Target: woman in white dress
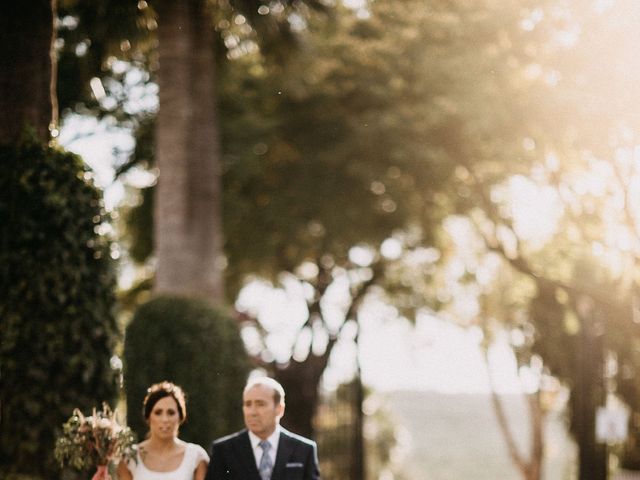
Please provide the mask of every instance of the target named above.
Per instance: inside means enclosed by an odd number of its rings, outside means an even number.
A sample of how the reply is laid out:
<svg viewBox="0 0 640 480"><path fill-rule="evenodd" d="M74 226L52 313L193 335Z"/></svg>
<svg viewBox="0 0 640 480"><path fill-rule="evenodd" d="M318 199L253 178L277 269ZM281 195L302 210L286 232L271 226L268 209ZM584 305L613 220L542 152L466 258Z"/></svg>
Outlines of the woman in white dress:
<svg viewBox="0 0 640 480"><path fill-rule="evenodd" d="M178 428L186 420L186 410L184 393L181 388L170 382L165 381L151 386L145 399L143 411L145 419L149 427L149 434L146 440L138 444L138 454L136 460L132 460L127 463L121 462L118 467L118 480L204 480L209 460L207 453L201 446L183 441L178 438Z"/></svg>

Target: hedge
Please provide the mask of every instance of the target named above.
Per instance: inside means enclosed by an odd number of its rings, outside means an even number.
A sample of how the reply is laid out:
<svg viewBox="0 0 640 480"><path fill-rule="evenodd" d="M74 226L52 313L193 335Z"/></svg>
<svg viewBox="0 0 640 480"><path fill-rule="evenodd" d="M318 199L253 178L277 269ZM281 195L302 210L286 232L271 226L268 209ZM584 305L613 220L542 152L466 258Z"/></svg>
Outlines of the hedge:
<svg viewBox="0 0 640 480"><path fill-rule="evenodd" d="M18 146L0 146L0 464L0 479L22 476L51 480L60 477L60 469L53 458L55 436L75 406L88 411L103 401L112 401L117 391L116 378L109 364L118 329L114 317L114 273L109 253L110 243L99 232L107 219L100 193L90 179L91 174L78 156L31 142L26 142Z"/></svg>
<svg viewBox="0 0 640 480"><path fill-rule="evenodd" d="M235 321L223 311L212 307L204 301L178 297L160 296L139 307L125 332L124 371L128 423L137 433L139 438L144 438L148 431L142 415L142 403L148 387L153 383L168 380L180 385L187 394L187 421L181 428L179 437L207 448L211 440L236 430L242 426L241 400L244 385L249 372L249 362Z"/></svg>

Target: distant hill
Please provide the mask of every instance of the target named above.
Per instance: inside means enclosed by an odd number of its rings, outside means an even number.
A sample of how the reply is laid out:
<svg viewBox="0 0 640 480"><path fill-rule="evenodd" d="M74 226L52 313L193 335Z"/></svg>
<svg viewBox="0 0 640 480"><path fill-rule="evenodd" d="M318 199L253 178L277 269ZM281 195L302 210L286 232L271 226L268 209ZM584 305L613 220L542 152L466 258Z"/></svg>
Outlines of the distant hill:
<svg viewBox="0 0 640 480"><path fill-rule="evenodd" d="M383 394L386 408L408 434L410 440L402 466L403 474L410 480L521 480L520 476L510 460L488 395L449 395L427 392L411 392L404 391ZM569 480L575 461L575 446L568 437L560 413L548 417L546 429L546 443L545 480ZM513 426L516 438L522 441L521 446L527 445L529 437L527 411L521 396L506 396L504 401Z"/></svg>

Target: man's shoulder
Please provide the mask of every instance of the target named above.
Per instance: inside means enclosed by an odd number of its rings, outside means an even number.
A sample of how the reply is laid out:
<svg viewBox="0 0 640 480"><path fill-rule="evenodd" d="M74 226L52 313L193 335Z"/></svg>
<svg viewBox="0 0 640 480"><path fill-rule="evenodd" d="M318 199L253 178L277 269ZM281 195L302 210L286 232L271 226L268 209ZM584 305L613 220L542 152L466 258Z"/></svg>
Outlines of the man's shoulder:
<svg viewBox="0 0 640 480"><path fill-rule="evenodd" d="M214 440L213 445L215 446L220 444L229 443L240 440L243 436L248 436L247 430L245 429L225 436Z"/></svg>
<svg viewBox="0 0 640 480"><path fill-rule="evenodd" d="M294 433L287 430L283 428L281 428L281 434L282 434L292 440L295 441L302 443L309 446L314 447L316 446L316 442L310 439Z"/></svg>

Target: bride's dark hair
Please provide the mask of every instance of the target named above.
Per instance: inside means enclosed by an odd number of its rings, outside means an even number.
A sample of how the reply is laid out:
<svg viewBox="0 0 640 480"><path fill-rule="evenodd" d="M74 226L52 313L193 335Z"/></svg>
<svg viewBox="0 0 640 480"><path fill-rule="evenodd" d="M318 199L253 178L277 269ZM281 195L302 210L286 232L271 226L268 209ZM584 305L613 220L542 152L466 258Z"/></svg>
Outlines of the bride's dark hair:
<svg viewBox="0 0 640 480"><path fill-rule="evenodd" d="M167 397L171 397L176 401L181 425L186 419L186 404L184 391L178 386L168 381L163 381L150 386L147 390L147 394L143 403L143 415L146 421L148 420L155 404L161 399Z"/></svg>

